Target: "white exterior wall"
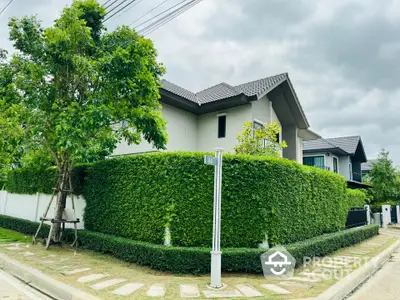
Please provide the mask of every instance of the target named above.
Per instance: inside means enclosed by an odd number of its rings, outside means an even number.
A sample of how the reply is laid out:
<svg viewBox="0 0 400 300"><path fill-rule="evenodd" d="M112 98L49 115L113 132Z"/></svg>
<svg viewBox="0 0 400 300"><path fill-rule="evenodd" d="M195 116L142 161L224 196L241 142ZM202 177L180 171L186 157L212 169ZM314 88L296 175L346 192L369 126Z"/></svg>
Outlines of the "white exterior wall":
<svg viewBox="0 0 400 300"><path fill-rule="evenodd" d="M14 217L25 219L36 222L39 222L44 213L51 198L51 195L41 194L30 195L22 194L11 194L6 191L0 191L0 214L2 214ZM78 229L84 229L83 217L84 209L86 204L84 199L81 197L74 197L75 209L75 216L80 219L80 223L78 223ZM54 216L55 200L54 200L47 216ZM67 209L72 210L71 200L67 198ZM66 224L66 228L73 228L73 224ZM49 224L51 222L45 222Z"/></svg>
<svg viewBox="0 0 400 300"><path fill-rule="evenodd" d="M297 153L296 157L297 157L296 161L301 164L303 164L303 139L299 137L297 137L296 142L297 143L296 147Z"/></svg>
<svg viewBox="0 0 400 300"><path fill-rule="evenodd" d="M213 151L214 148L218 147L222 147L225 152L234 152L234 147L237 143L236 135L242 131L244 122L248 121L252 121L252 108L251 104L241 106L217 112L204 114L197 117L197 124L198 128L197 137L197 151ZM226 113L226 138L218 138L218 115Z"/></svg>
<svg viewBox="0 0 400 300"><path fill-rule="evenodd" d="M163 103L161 103L162 107L162 116L167 120L167 131L168 137L167 150L172 151L180 150L185 151L195 151L197 142L197 119L196 115ZM129 145L124 141L118 145L113 154L114 155L120 155L145 152L156 151L147 141L144 141L138 145Z"/></svg>
<svg viewBox="0 0 400 300"><path fill-rule="evenodd" d="M349 156L340 156L339 159L339 174L345 177L346 180L352 180L350 174L349 168L349 164L351 164L351 161Z"/></svg>

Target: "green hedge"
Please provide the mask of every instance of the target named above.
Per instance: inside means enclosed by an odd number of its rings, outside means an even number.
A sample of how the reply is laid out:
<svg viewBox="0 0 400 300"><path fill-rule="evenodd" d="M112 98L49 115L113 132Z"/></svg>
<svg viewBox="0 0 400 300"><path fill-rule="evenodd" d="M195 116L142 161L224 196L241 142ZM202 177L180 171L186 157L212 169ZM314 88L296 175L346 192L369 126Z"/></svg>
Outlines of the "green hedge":
<svg viewBox="0 0 400 300"><path fill-rule="evenodd" d="M208 273L210 266L210 249L204 248L167 247L113 236L85 230L79 230L79 244L81 248L110 254L119 259L141 265L147 265L154 269L176 273ZM379 225L369 225L364 227L351 229L323 235L292 244L286 245L286 249L294 256L299 266L303 261L303 257L314 257L323 256L344 247L353 245L378 234ZM261 249L231 248L222 249L222 270L228 272L242 272L259 273L263 271L260 261L260 256L265 250ZM0 227L17 231L31 235L36 231L38 223L32 222L22 219L18 219L0 215ZM71 242L73 238L73 230L66 230L66 239ZM48 227L45 227L41 233L42 238L48 233Z"/></svg>
<svg viewBox="0 0 400 300"><path fill-rule="evenodd" d="M204 164L203 153L170 152L146 154L110 159L76 169L74 179L77 193L83 192L86 203L84 219L86 229L94 231L163 245L165 226L170 228L173 246L207 247L211 245L213 204L213 167ZM233 155L224 155L223 169L221 243L222 247L257 247L267 236L271 245L295 242L326 233L337 231L344 228L348 210L346 194L346 184L344 178L336 174L311 167L303 166L291 160ZM32 193L37 192L50 193L56 177L56 169L48 169L43 172L19 170L10 173L7 188L11 193Z"/></svg>
<svg viewBox="0 0 400 300"><path fill-rule="evenodd" d="M168 223L170 228L173 246L207 247L211 245L213 204L213 167L204 164L203 153L178 153L153 153L106 160L90 166L85 180L84 197L86 201L85 226L88 230L159 244L163 243L165 227ZM328 232L333 232L344 228L347 214L346 185L344 178L333 173L301 165L290 160L233 155L224 155L223 168L221 243L222 247L256 247L268 235L270 244L282 244L302 240Z"/></svg>
<svg viewBox="0 0 400 300"><path fill-rule="evenodd" d="M8 192L18 194L36 194L37 192L47 194L52 194L58 177L58 170L54 166L43 170L37 169L16 169L8 173L6 188ZM86 169L89 164L80 164L74 168L72 178L74 189L74 193L79 195L83 193L83 187Z"/></svg>
<svg viewBox="0 0 400 300"><path fill-rule="evenodd" d="M357 189L347 189L346 194L347 194L348 204L349 208L356 207L362 207L366 204L367 198L366 194L361 190Z"/></svg>

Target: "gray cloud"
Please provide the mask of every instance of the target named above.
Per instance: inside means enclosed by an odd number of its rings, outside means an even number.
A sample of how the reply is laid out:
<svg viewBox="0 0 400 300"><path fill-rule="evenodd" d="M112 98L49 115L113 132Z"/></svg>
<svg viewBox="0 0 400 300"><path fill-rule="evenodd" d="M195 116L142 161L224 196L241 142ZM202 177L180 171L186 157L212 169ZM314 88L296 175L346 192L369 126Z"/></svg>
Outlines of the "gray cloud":
<svg viewBox="0 0 400 300"><path fill-rule="evenodd" d="M154 42L167 69L167 78L193 91L197 91L222 81L235 84L283 72L288 72L313 129L327 137L346 135L361 135L368 155L373 159L382 147L388 148L396 162L400 164L400 124L398 116L400 109L400 86L397 81L400 76L399 58L400 54L400 9L394 0L379 1L371 0L297 0L204 0L196 6L149 36ZM57 17L62 9L71 0L41 0L37 1L19 0L12 5L6 15L38 14L47 26ZM121 24L128 24L163 0L146 0L137 5L128 12L107 23L110 30ZM0 47L9 46L5 29L6 19L3 15L0 19ZM172 0L166 3L166 7L179 1Z"/></svg>

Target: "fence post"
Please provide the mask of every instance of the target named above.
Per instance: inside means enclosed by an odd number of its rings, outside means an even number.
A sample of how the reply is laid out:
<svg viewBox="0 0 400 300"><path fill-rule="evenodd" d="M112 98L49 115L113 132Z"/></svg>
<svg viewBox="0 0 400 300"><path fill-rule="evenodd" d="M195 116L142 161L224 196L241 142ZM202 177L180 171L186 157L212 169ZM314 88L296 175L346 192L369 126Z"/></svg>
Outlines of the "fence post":
<svg viewBox="0 0 400 300"><path fill-rule="evenodd" d="M397 224L400 224L400 206L398 203L396 206L397 220L396 219Z"/></svg>
<svg viewBox="0 0 400 300"><path fill-rule="evenodd" d="M364 205L364 209L366 210L366 215L367 225L371 224L371 216L370 212L371 214L370 206L368 205Z"/></svg>
<svg viewBox="0 0 400 300"><path fill-rule="evenodd" d="M382 205L382 228L387 228L387 225L391 223L391 206L389 205Z"/></svg>

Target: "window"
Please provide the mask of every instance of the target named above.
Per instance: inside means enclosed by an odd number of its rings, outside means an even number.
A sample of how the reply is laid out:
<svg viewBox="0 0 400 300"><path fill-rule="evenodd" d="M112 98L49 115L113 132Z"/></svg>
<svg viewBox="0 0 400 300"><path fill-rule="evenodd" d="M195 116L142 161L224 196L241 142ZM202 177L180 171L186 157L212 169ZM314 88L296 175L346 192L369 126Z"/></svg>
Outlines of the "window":
<svg viewBox="0 0 400 300"><path fill-rule="evenodd" d="M218 116L218 138L225 138L226 136L226 115L222 115Z"/></svg>
<svg viewBox="0 0 400 300"><path fill-rule="evenodd" d="M325 157L323 156L314 156L312 157L303 157L303 165L312 166L322 169L326 169L325 164Z"/></svg>
<svg viewBox="0 0 400 300"><path fill-rule="evenodd" d="M334 173L338 173L338 159L337 157L333 157L333 169Z"/></svg>

